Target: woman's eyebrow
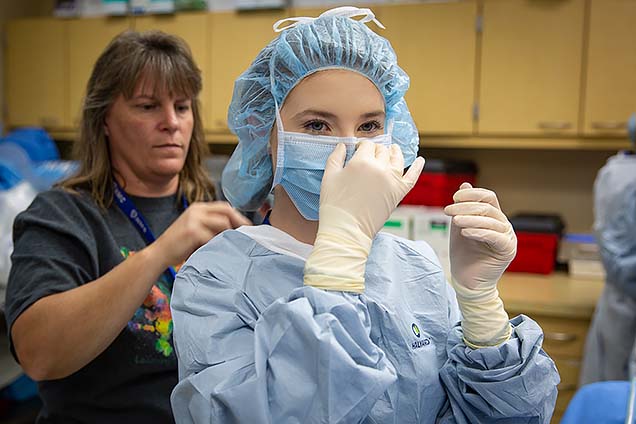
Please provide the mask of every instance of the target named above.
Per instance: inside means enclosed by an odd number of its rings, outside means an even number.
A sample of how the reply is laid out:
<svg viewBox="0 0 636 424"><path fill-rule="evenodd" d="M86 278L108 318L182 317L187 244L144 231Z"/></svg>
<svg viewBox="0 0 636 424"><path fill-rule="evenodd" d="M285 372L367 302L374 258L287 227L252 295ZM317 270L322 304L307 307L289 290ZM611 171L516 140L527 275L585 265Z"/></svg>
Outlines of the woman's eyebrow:
<svg viewBox="0 0 636 424"><path fill-rule="evenodd" d="M292 119L297 120L301 120L309 116L315 116L327 119L337 119L336 114L329 112L320 110L312 109L308 109L300 112L294 115Z"/></svg>
<svg viewBox="0 0 636 424"><path fill-rule="evenodd" d="M360 116L361 119L380 118L385 116L385 111L383 110L377 110L379 111L374 111L365 113L361 115Z"/></svg>
<svg viewBox="0 0 636 424"><path fill-rule="evenodd" d="M292 119L297 120L301 120L310 116L311 116L334 120L338 118L336 114L326 111L314 109L308 109L300 112L294 115ZM360 119L380 118L385 116L385 110L378 110L365 113L360 115Z"/></svg>

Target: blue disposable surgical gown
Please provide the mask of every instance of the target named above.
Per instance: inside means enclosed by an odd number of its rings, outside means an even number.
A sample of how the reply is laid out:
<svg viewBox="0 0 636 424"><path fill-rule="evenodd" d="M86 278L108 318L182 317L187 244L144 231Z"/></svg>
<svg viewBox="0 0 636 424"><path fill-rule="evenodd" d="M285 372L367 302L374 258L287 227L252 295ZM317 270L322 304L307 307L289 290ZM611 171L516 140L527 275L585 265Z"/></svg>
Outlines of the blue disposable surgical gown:
<svg viewBox="0 0 636 424"><path fill-rule="evenodd" d="M597 304L587 336L579 381L580 385L609 380L626 380L634 376L636 356L636 238L634 234L636 227L636 155L620 152L608 159L606 164L599 170L594 183L594 226L606 275L606 284ZM634 369L630 375L630 361Z"/></svg>
<svg viewBox="0 0 636 424"><path fill-rule="evenodd" d="M175 345L179 364L179 381L170 398L177 423L476 423L495 422L518 423L549 423L556 399L559 378L555 365L541 348L543 334L537 323L522 315L512 320L512 338L499 346L472 350L463 343L457 300L431 248L423 242L413 242L382 233L375 238L366 267L366 287L363 294L326 291L303 285L304 262L312 247L273 227L265 225L226 231L196 251L181 268L175 282L172 300Z"/></svg>

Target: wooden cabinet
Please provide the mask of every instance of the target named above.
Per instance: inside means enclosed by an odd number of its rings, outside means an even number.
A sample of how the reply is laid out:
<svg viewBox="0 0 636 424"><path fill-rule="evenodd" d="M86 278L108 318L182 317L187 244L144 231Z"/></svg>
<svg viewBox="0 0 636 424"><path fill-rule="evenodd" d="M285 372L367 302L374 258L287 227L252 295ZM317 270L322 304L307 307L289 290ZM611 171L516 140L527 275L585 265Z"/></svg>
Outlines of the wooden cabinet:
<svg viewBox="0 0 636 424"><path fill-rule="evenodd" d="M213 131L227 131L227 112L232 97L234 82L237 78L250 64L262 48L277 35L272 28L273 23L286 16L287 12L277 11L263 11L261 12L232 12L214 13L209 15L209 28L208 37L210 45L209 67L211 77L207 82L210 86L210 119L205 129Z"/></svg>
<svg viewBox="0 0 636 424"><path fill-rule="evenodd" d="M48 19L22 19L7 23L6 29L7 40L5 57L7 117L7 125L12 126L42 126L48 128L71 127L68 111L68 73L66 34L66 23L60 20Z"/></svg>
<svg viewBox="0 0 636 424"><path fill-rule="evenodd" d="M481 60L481 78L479 94L479 134L491 135L573 135L577 133L578 125L584 26L584 0L537 1L518 0L484 0Z"/></svg>
<svg viewBox="0 0 636 424"><path fill-rule="evenodd" d="M399 65L410 75L411 86L406 96L407 102L420 133L427 134L471 134L473 130L473 114L475 83L476 35L477 4L474 0L450 3L397 5L375 8L379 19L386 26L386 30L376 29L379 34L388 38L396 51Z"/></svg>
<svg viewBox="0 0 636 424"><path fill-rule="evenodd" d="M587 68L585 90L584 115L583 130L585 135L615 135L624 136L626 132L626 121L631 114L636 112L636 50L636 3L632 0L591 0L588 51L586 64Z"/></svg>
<svg viewBox="0 0 636 424"><path fill-rule="evenodd" d="M631 24L636 18L636 3L631 0L460 0L453 2L435 2L374 5L372 9L388 29L383 30L370 23L369 28L388 38L398 55L398 62L411 77L411 87L405 97L426 146L470 148L577 149L615 149L627 147L624 126L627 117L636 110L636 26ZM261 49L277 35L272 29L273 22L288 16L317 16L328 7L240 12L196 12L126 18L58 19L54 18L22 19L8 23L5 57L6 126L39 125L54 131L64 139L74 138L86 84L95 60L112 37L129 27L139 30L158 29L181 36L189 45L202 72L203 90L200 97L206 137L209 142L234 143L236 138L228 134L227 113L235 80L250 64Z"/></svg>
<svg viewBox="0 0 636 424"><path fill-rule="evenodd" d="M210 84L213 77L208 66L210 55L208 17L207 13L194 12L192 13L180 13L172 15L153 15L137 17L134 20L134 29L138 31L144 31L153 29L176 35L184 39L189 46L195 61L201 70L203 82L203 87L200 96L202 111L202 118L204 122L204 127L210 126Z"/></svg>
<svg viewBox="0 0 636 424"><path fill-rule="evenodd" d="M561 381L558 387L558 395L552 420L554 424L558 423L568 404L578 387L578 382L586 337L595 306L603 287L603 281L572 278L564 274L556 273L548 276L529 274L505 273L499 284L500 295L510 316L524 314L535 320L541 327L544 333L543 348L554 361L559 372Z"/></svg>
<svg viewBox="0 0 636 424"><path fill-rule="evenodd" d="M69 90L68 115L74 128L78 128L81 110L87 84L95 62L113 37L131 27L131 20L127 18L95 18L91 19L75 19L68 21L68 66Z"/></svg>

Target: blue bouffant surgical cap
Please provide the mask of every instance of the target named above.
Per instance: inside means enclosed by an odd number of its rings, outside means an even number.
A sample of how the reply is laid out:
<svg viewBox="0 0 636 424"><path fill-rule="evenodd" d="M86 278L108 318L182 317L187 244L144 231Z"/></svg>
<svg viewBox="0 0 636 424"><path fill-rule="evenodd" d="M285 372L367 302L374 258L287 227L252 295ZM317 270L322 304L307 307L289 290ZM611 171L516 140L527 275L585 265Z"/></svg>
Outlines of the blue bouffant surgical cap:
<svg viewBox="0 0 636 424"><path fill-rule="evenodd" d="M319 70L332 69L350 69L363 75L373 82L384 97L387 122L393 120L393 142L401 147L407 167L413 162L418 152L419 136L403 96L409 87L409 76L398 66L395 53L389 42L369 29L365 22L373 21L381 26L369 9L360 9L353 7L341 7L325 12L317 18L291 18L276 22L274 29L282 32L261 51L248 69L239 76L235 83L233 96L228 113L228 124L231 131L238 136L239 143L223 172L221 184L225 196L234 207L243 210L256 210L263 202L271 190L273 177L271 157L268 149L271 130L275 121L277 105L282 106L287 95L303 78ZM278 27L285 22L292 23L282 29ZM363 17L359 21L352 17Z"/></svg>

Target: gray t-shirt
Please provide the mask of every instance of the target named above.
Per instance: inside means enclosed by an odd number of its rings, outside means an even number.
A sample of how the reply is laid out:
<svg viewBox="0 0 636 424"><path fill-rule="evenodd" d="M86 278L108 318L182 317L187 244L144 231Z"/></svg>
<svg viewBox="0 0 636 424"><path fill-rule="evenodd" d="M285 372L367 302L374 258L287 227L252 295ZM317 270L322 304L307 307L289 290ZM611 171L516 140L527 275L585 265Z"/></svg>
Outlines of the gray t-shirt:
<svg viewBox="0 0 636 424"><path fill-rule="evenodd" d="M93 361L75 373L63 379L39 382L39 391L44 404L37 423L134 423L147 422L160 423L173 422L169 398L172 389L177 382L177 367L172 338L172 322L169 303L172 289L172 280L165 272L155 284L145 300L113 343ZM147 244L135 227L114 202L108 210L101 210L87 194L72 194L60 189L54 189L38 195L29 208L17 217L14 224L14 249L6 299L6 312L9 331L16 318L27 308L42 297L72 289L95 280L123 261L129 255L144 248ZM158 198L142 198L129 196L141 213L157 238L182 213L183 207L174 196Z"/></svg>

